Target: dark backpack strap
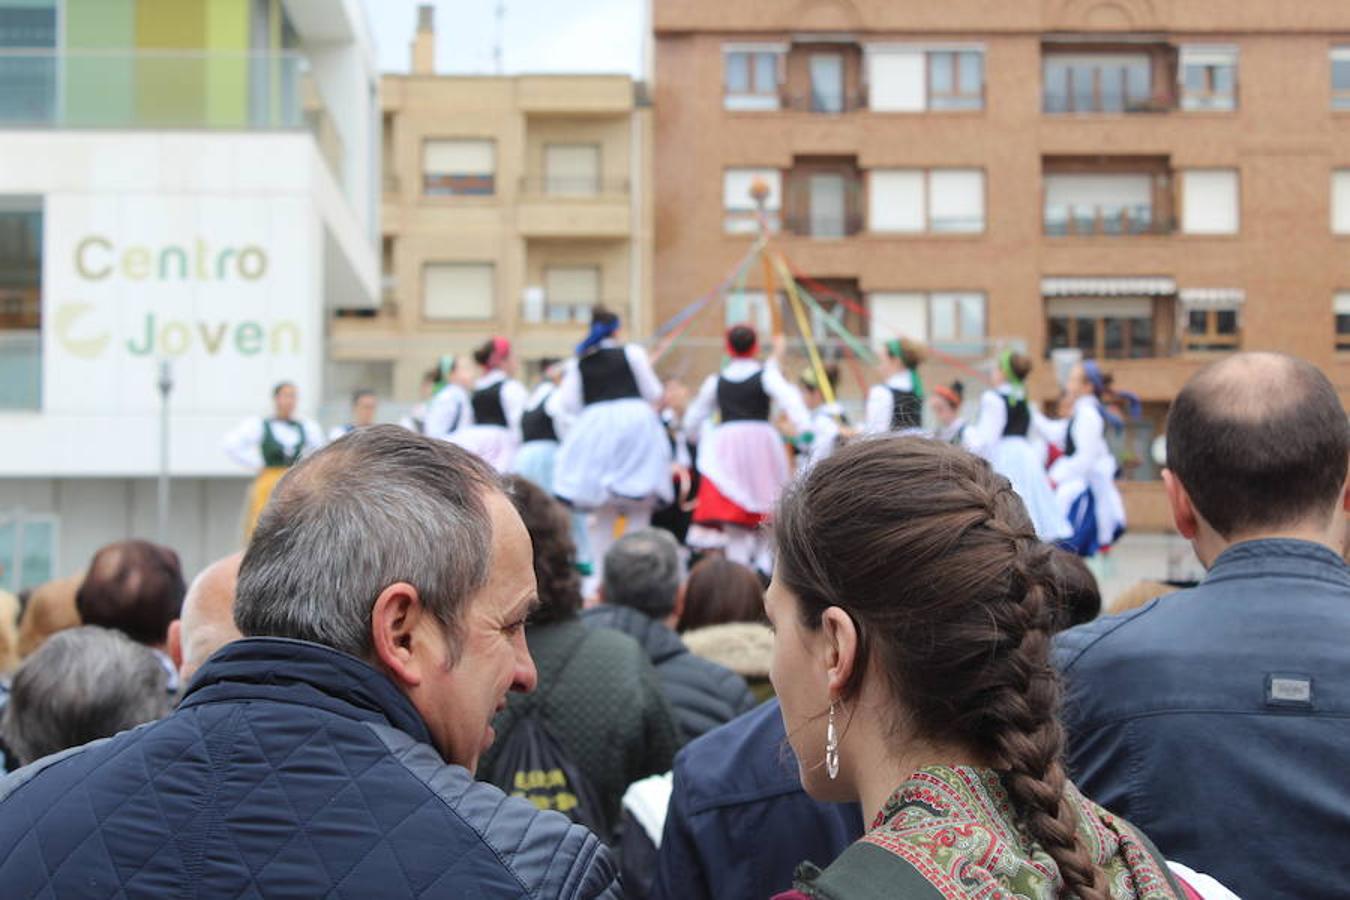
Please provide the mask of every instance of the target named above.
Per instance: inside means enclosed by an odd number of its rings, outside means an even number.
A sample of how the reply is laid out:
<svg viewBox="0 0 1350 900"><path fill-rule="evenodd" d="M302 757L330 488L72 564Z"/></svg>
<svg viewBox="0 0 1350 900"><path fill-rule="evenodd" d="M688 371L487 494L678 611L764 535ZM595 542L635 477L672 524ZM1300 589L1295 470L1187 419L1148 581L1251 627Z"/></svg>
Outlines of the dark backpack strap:
<svg viewBox="0 0 1350 900"><path fill-rule="evenodd" d="M809 896L821 900L893 900L898 897L907 900L944 900L944 894L906 860L874 844L862 840L851 844L825 871L813 872L814 867L802 866L798 872L798 887Z"/></svg>

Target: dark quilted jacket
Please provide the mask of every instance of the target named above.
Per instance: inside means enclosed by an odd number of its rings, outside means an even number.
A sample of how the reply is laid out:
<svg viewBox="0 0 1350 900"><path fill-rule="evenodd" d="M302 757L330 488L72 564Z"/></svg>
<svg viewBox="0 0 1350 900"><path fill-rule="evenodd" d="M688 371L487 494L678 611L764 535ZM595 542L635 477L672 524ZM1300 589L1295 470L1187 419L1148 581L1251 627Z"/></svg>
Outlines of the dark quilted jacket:
<svg viewBox="0 0 1350 900"><path fill-rule="evenodd" d="M199 672L177 710L164 720L42 760L0 781L0 882L5 897L273 897L618 898L621 894L608 853L589 832L475 781L465 769L442 762L416 709L384 675L357 659L316 644L266 638L237 641L216 654Z"/></svg>
<svg viewBox="0 0 1350 900"><path fill-rule="evenodd" d="M498 740L477 766L480 777L491 770L496 754L523 715L539 715L548 725L571 759L599 793L608 834L617 826L623 793L631 783L651 775L669 772L679 743L678 728L662 692L657 675L644 653L631 638L608 629L586 629L575 617L563 621L527 628L527 643L539 673L539 689L530 695L512 694L504 711L493 721Z"/></svg>
<svg viewBox="0 0 1350 900"><path fill-rule="evenodd" d="M605 604L582 612L586 626L615 629L633 637L646 652L661 679L662 687L681 727L683 740L687 742L727 722L755 706L755 700L744 679L727 668L692 654L676 633L660 622L634 609Z"/></svg>

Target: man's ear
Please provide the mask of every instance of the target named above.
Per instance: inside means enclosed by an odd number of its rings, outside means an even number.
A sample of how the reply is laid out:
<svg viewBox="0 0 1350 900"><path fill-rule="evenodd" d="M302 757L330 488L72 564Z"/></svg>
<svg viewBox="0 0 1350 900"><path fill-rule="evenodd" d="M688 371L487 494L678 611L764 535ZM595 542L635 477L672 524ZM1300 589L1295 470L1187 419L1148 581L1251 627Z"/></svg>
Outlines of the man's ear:
<svg viewBox="0 0 1350 900"><path fill-rule="evenodd" d="M372 645L375 658L390 676L403 687L416 687L421 683L428 660L418 627L428 614L415 587L404 582L399 582L385 588L376 599L371 612Z"/></svg>
<svg viewBox="0 0 1350 900"><path fill-rule="evenodd" d="M828 692L832 697L841 693L852 677L857 660L858 634L854 620L840 608L831 606L822 613L821 631L825 641L825 662L828 680Z"/></svg>
<svg viewBox="0 0 1350 900"><path fill-rule="evenodd" d="M1193 540L1198 531L1198 517L1187 491L1173 472L1169 469L1163 469L1162 476L1169 505L1176 528L1184 539Z"/></svg>
<svg viewBox="0 0 1350 900"><path fill-rule="evenodd" d="M183 658L181 632L181 619L174 619L169 626L166 641L168 654L176 669L181 672L183 664Z"/></svg>

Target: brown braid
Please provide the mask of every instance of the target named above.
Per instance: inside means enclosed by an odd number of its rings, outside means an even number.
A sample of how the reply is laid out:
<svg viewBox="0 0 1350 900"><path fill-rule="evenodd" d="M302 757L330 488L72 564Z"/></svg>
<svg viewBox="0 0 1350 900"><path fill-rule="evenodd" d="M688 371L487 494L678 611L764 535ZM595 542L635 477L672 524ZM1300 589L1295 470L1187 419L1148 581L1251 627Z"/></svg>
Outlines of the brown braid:
<svg viewBox="0 0 1350 900"><path fill-rule="evenodd" d="M1105 878L1079 837L1077 813L1065 791L1068 783L1061 759L1064 735L1057 719L1060 689L1049 659L1057 597L1048 547L1037 541L1024 507L1008 483L981 460L951 446L919 438L884 438L853 443L819 464L781 500L775 528L779 554L776 576L797 599L806 626L818 628L825 608L838 605L858 623L858 654L843 699L855 696L868 669L879 668L904 712L894 718L923 737L955 742L990 760L999 772L1028 835L1055 861L1063 880L1062 897L1111 900ZM880 665L868 666L873 653Z"/></svg>

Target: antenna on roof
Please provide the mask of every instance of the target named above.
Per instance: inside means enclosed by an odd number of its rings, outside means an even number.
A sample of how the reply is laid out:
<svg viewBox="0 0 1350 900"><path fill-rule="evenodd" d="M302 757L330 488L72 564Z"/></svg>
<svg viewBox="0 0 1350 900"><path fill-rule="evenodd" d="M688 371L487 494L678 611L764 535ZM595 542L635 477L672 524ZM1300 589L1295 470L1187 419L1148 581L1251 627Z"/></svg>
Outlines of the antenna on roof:
<svg viewBox="0 0 1350 900"><path fill-rule="evenodd" d="M504 54L504 28L506 9L505 0L498 0L495 10L495 19L496 31L493 55L495 74L500 75L504 74L504 64L503 60Z"/></svg>

